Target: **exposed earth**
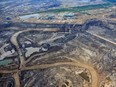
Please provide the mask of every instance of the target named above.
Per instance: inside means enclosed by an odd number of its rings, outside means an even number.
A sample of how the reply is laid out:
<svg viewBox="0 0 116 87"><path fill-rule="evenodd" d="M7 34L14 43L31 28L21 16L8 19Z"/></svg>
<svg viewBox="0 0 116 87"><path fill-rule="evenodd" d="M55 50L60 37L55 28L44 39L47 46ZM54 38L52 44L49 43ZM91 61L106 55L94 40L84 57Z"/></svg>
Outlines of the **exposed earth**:
<svg viewBox="0 0 116 87"><path fill-rule="evenodd" d="M0 74L0 87L115 87L116 85L116 16L116 6L109 4L101 4L105 6L98 7L98 5L89 4L84 2L79 8L81 11L74 12L70 11L71 8L61 9L66 12L62 12L59 8L52 10L48 10L39 12L35 10L36 13L24 15L23 14L19 16L20 11L17 12L15 8L15 10L17 13L11 16L7 12L3 15L0 16ZM2 6L6 5L4 1L1 2ZM100 0L97 4L103 3L105 2ZM90 9L92 5L96 8ZM23 0L27 3L28 0ZM22 2L20 0L16 3ZM86 4L87 8L84 7ZM5 2L10 4L10 2ZM86 9L89 8L89 10ZM56 0L59 1L61 0ZM76 8L77 11L77 7Z"/></svg>

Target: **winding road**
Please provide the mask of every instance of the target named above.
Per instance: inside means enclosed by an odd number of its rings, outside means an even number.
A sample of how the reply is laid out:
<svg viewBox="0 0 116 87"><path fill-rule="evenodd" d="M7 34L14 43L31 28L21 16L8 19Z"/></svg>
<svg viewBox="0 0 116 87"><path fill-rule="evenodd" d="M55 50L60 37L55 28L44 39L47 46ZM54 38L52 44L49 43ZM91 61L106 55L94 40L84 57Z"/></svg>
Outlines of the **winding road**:
<svg viewBox="0 0 116 87"><path fill-rule="evenodd" d="M25 65L22 63L26 60L25 59L23 55L19 45L17 39L18 36L20 36L18 35L22 33L22 31L20 31L16 33L11 37L11 42L14 46L15 45L16 48L20 59L20 68Z"/></svg>
<svg viewBox="0 0 116 87"><path fill-rule="evenodd" d="M26 30L20 31L16 33L12 36L10 40L13 45L15 45L16 49L17 49L20 60L20 69L21 67L25 67L24 61L25 63L25 59L20 48L18 41L18 36L22 33L32 31L48 31L45 29L46 30L40 29L32 29L34 30L30 29L28 30ZM58 30L54 29L52 30L48 30L49 32L52 31L54 32Z"/></svg>
<svg viewBox="0 0 116 87"><path fill-rule="evenodd" d="M7 71L8 70L4 71L0 71L2 73L16 73L12 76L15 78L16 87L20 87L20 86L19 82L20 83L19 79L18 72L29 70L42 69L44 69L52 67L61 66L66 65L78 67L82 67L86 69L90 72L91 76L91 80L92 82L91 83L91 87L99 87L98 80L99 82L98 78L98 75L95 69L91 66L90 65L79 62L57 62L59 63L47 64L35 65L27 67L22 67L22 69L21 70L17 70Z"/></svg>
<svg viewBox="0 0 116 87"><path fill-rule="evenodd" d="M75 60L73 61L72 59L72 62L60 62L49 64L34 65L30 66L25 66L26 61L29 61L24 59L26 58L23 56L23 55L18 42L18 36L22 33L32 31L38 31L42 30L43 32L43 29L33 29L33 30L31 29L29 30L25 30L17 32L11 37L11 43L14 44L14 45L16 48L19 55L20 65L19 69L13 70L9 71L11 70L0 70L0 73L7 73L5 74L10 73L15 73L11 76L15 79L15 87L20 87L20 83L19 72L29 70L41 69L45 69L47 68L59 66L66 65L78 67L82 67L86 69L90 72L91 76L91 87L99 87L99 82L98 75L97 71L93 68L93 66L79 62ZM51 32L58 31L56 30L52 29L54 30L49 30L47 31Z"/></svg>
<svg viewBox="0 0 116 87"><path fill-rule="evenodd" d="M22 72L24 70L29 70L40 69L44 69L57 66L67 65L71 66L80 67L86 68L91 74L91 78L92 84L91 82L91 87L99 87L98 80L98 75L95 69L91 66L90 65L78 62L57 62L59 63L48 64L36 65L24 68L22 68Z"/></svg>

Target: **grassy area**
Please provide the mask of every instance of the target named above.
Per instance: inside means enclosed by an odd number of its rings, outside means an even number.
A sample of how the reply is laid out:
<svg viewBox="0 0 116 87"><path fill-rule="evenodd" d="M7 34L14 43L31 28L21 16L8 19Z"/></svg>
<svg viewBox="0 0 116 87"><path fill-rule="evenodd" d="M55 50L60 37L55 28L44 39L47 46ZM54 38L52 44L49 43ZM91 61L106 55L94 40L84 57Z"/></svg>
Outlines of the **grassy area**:
<svg viewBox="0 0 116 87"><path fill-rule="evenodd" d="M87 14L87 12L84 12L84 11L96 9L105 8L112 7L114 5L110 3L106 3L104 4L91 5L83 6L72 7L66 8L52 9L50 10L38 12L41 13L50 12L54 13L67 12L79 12L83 14Z"/></svg>

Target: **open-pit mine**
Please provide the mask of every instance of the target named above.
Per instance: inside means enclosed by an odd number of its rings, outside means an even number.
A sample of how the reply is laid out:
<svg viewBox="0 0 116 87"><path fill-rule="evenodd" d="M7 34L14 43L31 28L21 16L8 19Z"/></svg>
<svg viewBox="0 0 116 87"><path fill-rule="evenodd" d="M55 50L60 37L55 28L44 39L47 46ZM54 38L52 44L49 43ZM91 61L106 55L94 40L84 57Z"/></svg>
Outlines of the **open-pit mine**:
<svg viewBox="0 0 116 87"><path fill-rule="evenodd" d="M22 1L20 0L13 3L16 0L5 0L7 1L2 0L0 3L0 13L1 11L0 18L0 87L116 87L116 4L111 2L105 2L105 0L85 0L75 1L72 6L80 5L76 7L71 7L69 3L64 3L65 0L50 0L35 0L35 2L31 0L26 0ZM40 7L37 7L37 3L40 3ZM39 11L36 10L39 8L43 9ZM57 4L52 4L56 1L59 1L55 3ZM74 0L69 0L70 3ZM50 1L49 5L47 3ZM43 7L45 4L45 8ZM50 8L55 7L52 9Z"/></svg>

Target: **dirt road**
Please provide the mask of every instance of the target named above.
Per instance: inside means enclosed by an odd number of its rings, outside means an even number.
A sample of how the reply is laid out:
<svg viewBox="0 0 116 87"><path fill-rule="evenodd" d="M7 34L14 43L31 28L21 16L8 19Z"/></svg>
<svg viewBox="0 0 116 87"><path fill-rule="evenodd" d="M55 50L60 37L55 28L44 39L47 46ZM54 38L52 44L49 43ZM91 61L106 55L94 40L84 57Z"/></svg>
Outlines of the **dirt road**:
<svg viewBox="0 0 116 87"><path fill-rule="evenodd" d="M20 87L20 82L19 73L17 72L15 73L14 73L12 77L14 78L15 82L15 87Z"/></svg>
<svg viewBox="0 0 116 87"><path fill-rule="evenodd" d="M99 87L98 79L98 75L95 69L91 66L90 65L78 62L59 62L57 63L49 64L35 65L27 67L22 67L22 69L20 70L6 71L7 73L10 73L17 72L16 74L15 73L13 77L15 78L15 82L17 86L15 87L21 87L18 85L21 85L17 82L19 82L18 78L19 79L18 73L17 75L18 72L27 70L31 70L40 69L46 69L47 68L59 66L66 65L78 67L82 67L87 69L91 74L91 78L92 84L91 82L91 87ZM3 74L5 72L5 71L4 70Z"/></svg>
<svg viewBox="0 0 116 87"><path fill-rule="evenodd" d="M26 60L25 59L20 48L19 44L17 40L17 38L19 35L20 34L24 31L20 31L16 33L10 38L12 39L10 39L12 44L15 45L16 48L19 55L20 61L20 69L24 64L22 63Z"/></svg>
<svg viewBox="0 0 116 87"><path fill-rule="evenodd" d="M13 45L15 45L16 48L18 52L20 60L20 68L25 66L24 61L25 63L25 57L23 55L18 42L18 36L22 33L32 31L50 31L48 32L53 31L54 32L58 30L56 29L43 29L45 30L41 29L28 29L30 30L26 30L20 31L16 33L12 36L10 40Z"/></svg>
<svg viewBox="0 0 116 87"><path fill-rule="evenodd" d="M22 68L22 72L24 70L28 70L39 69L43 69L57 66L66 65L78 67L82 67L87 69L91 74L91 80L92 82L91 87L99 87L98 80L98 75L95 69L87 64L82 63L78 62L60 62L58 63L50 64L36 65L24 68Z"/></svg>
<svg viewBox="0 0 116 87"><path fill-rule="evenodd" d="M12 70L4 70L0 71L0 73L15 73L12 75L15 80L15 84L16 82L15 86L18 87L20 87L20 81L19 74L18 73L22 71L29 70L42 69L46 69L47 68L59 66L66 65L70 66L81 67L85 68L90 72L91 76L91 82L92 80L91 85L91 87L99 87L98 79L98 75L95 69L91 66L90 65L75 61L71 62L61 62L50 64L45 64L39 65L27 66L26 68L25 63L26 63L25 58L22 54L22 52L20 48L19 44L17 40L17 37L22 33L30 31L36 31L34 30L39 31L42 29L37 30L39 29L32 30L31 28L30 30L28 30L20 31L14 34L11 38L11 43L14 44L18 52L20 59L20 69ZM55 31L54 29L53 31Z"/></svg>
<svg viewBox="0 0 116 87"><path fill-rule="evenodd" d="M92 33L88 31L85 31L88 33L96 37L106 41L107 42L112 43L110 44L116 45L116 42L114 42L110 40L100 36L96 34Z"/></svg>

